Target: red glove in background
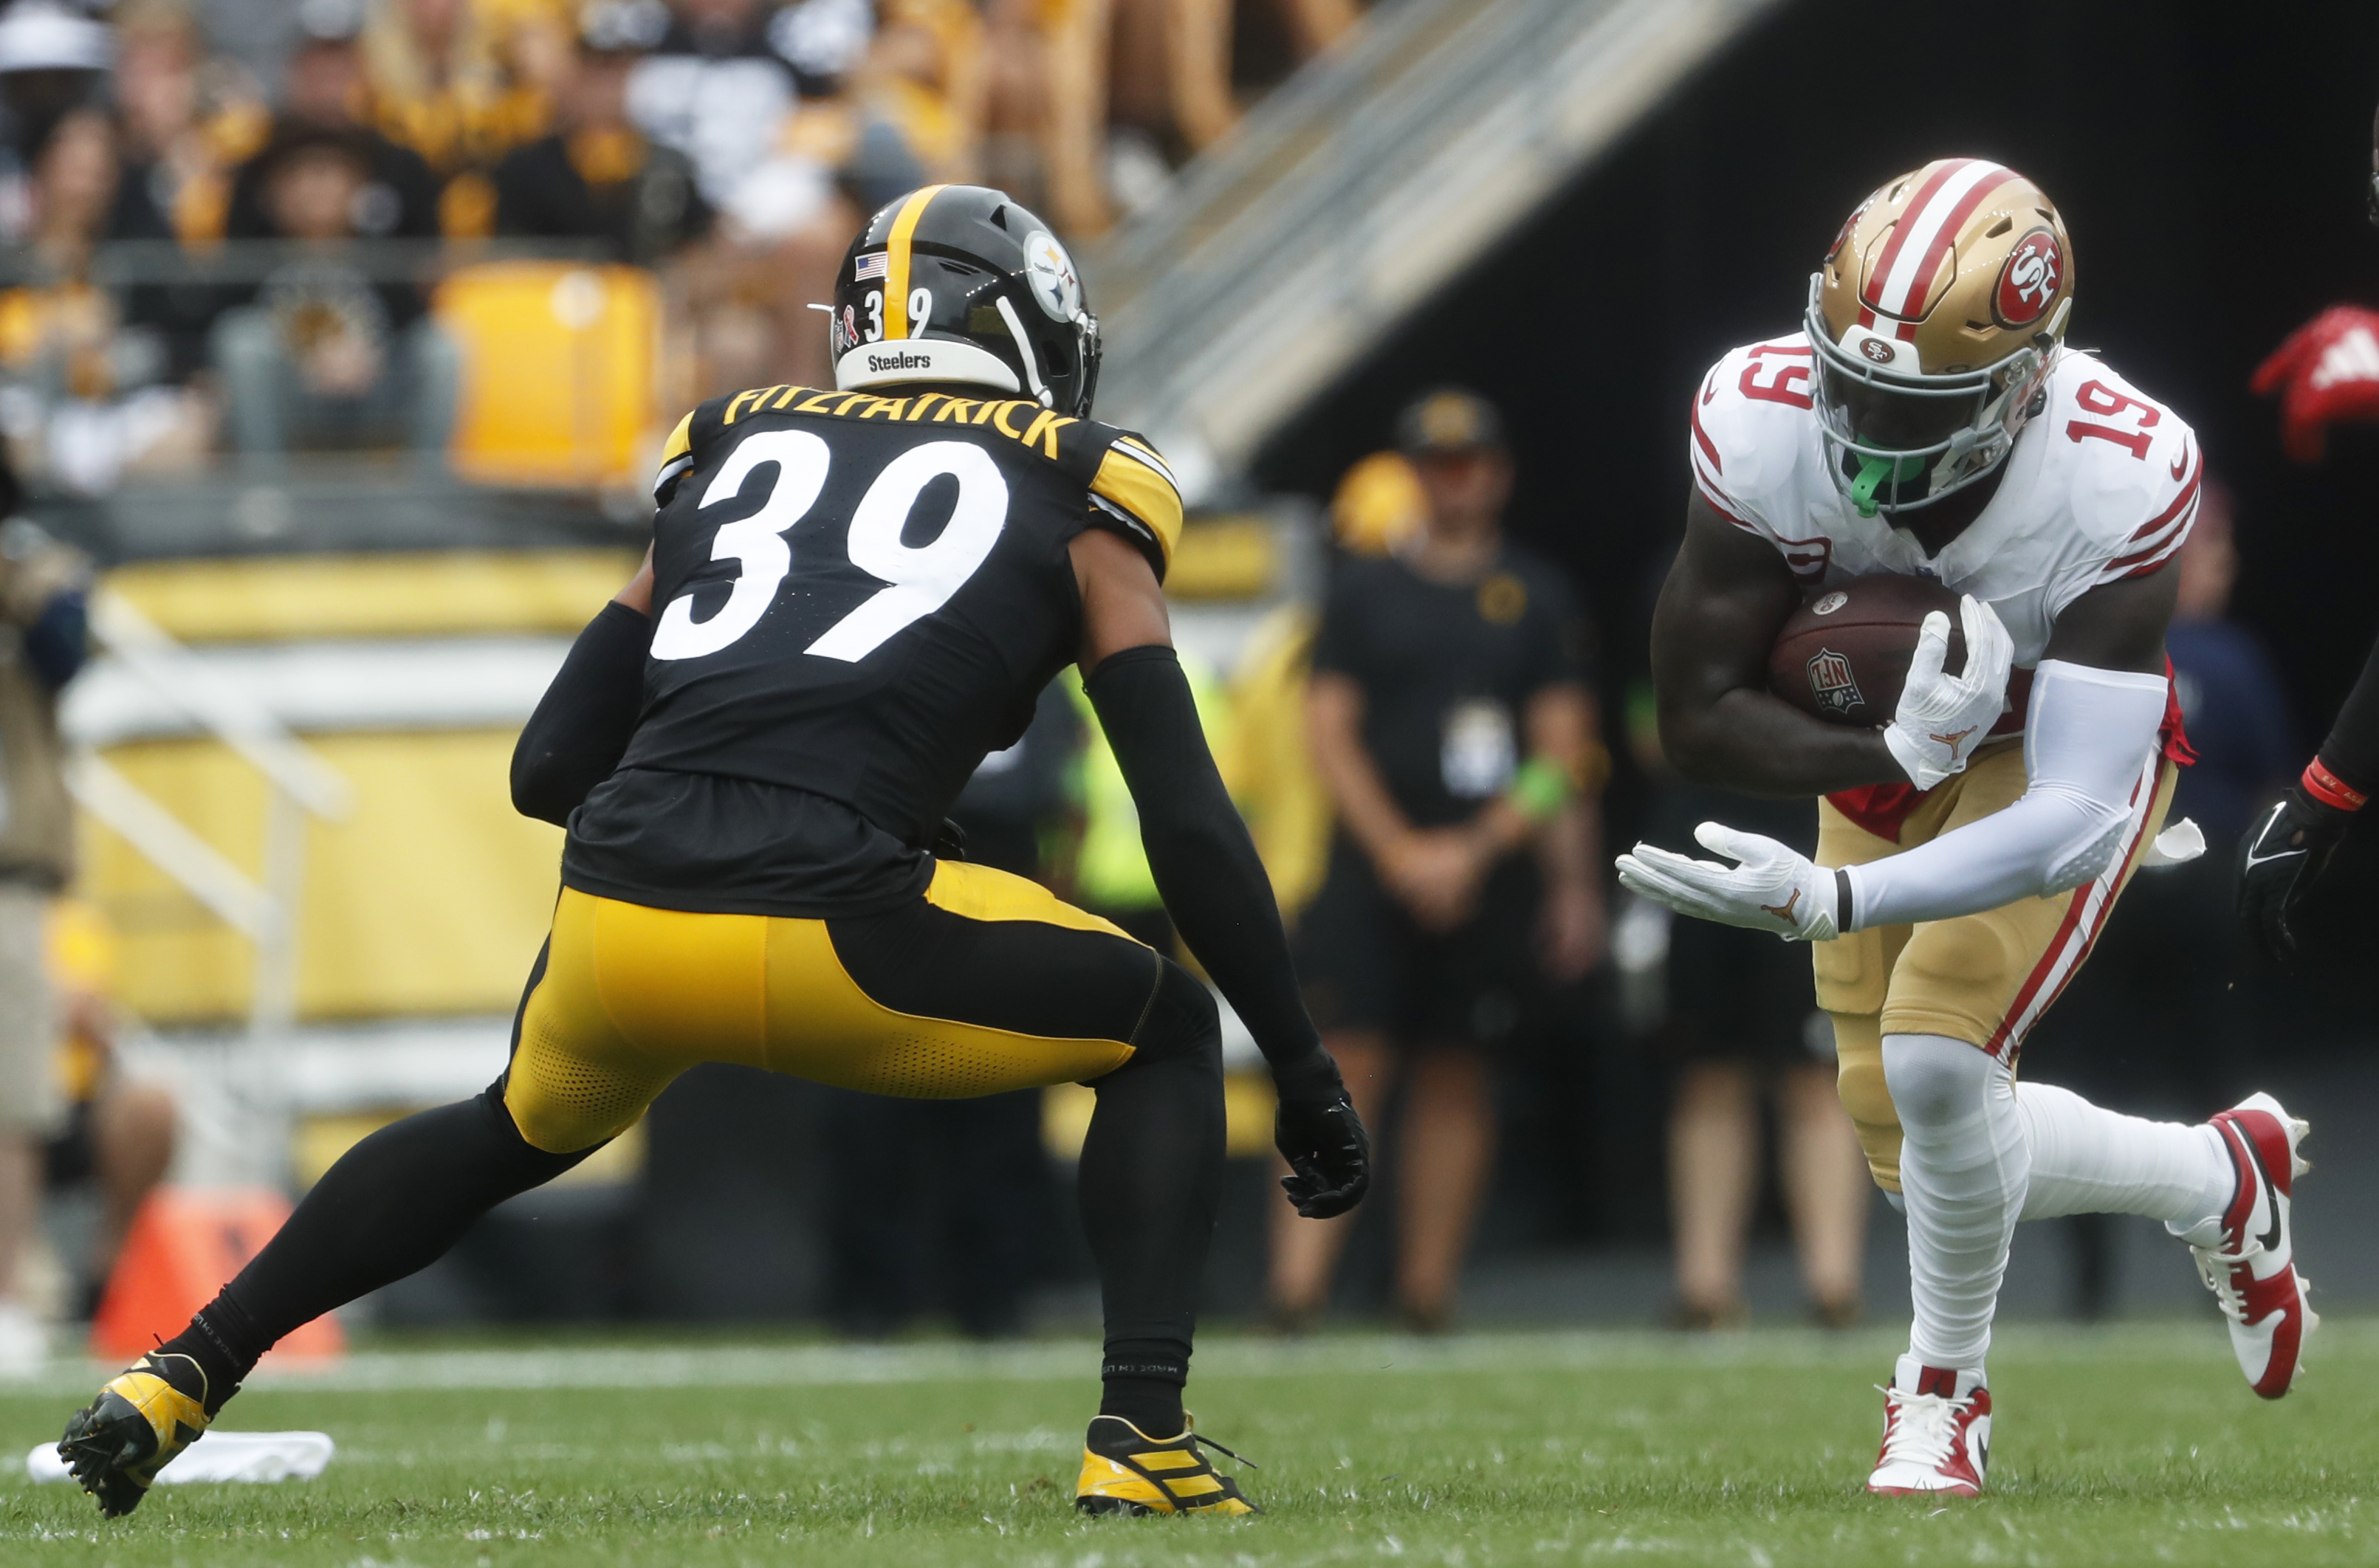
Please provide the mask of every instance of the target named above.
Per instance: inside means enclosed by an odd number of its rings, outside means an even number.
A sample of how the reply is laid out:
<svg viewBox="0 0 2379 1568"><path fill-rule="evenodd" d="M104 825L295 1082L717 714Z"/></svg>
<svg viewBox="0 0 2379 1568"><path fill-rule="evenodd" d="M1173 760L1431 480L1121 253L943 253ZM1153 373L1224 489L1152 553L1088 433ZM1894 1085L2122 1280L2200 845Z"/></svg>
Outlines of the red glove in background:
<svg viewBox="0 0 2379 1568"><path fill-rule="evenodd" d="M2295 461L2310 464L2322 459L2328 426L2345 422L2379 423L2379 312L2354 306L2337 306L2326 310L2293 332L2253 373L2250 388L2256 395L2280 394L2283 449Z"/></svg>

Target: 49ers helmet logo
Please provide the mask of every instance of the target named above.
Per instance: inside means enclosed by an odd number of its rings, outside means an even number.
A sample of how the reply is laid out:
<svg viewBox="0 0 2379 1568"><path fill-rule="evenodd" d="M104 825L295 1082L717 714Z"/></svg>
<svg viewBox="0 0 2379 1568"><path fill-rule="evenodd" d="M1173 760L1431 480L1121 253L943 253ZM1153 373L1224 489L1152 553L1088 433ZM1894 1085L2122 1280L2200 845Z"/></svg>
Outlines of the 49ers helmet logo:
<svg viewBox="0 0 2379 1568"><path fill-rule="evenodd" d="M2044 226L2030 232L2012 248L2003 265L1993 297L1993 310L2003 325L2019 328L2043 317L2065 279L2065 261L2055 234Z"/></svg>

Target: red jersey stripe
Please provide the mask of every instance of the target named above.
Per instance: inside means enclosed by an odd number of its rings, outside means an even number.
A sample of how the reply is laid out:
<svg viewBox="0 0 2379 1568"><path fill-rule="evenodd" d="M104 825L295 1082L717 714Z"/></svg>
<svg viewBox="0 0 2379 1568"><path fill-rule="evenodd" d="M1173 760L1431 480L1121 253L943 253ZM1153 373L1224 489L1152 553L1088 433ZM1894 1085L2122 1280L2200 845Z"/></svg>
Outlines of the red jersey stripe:
<svg viewBox="0 0 2379 1568"><path fill-rule="evenodd" d="M2187 478L2178 494L2166 509L2150 519L2131 536L2130 543L2140 541L2159 531L2195 499L2203 475L2204 466L2202 450L2196 453Z"/></svg>
<svg viewBox="0 0 2379 1568"><path fill-rule="evenodd" d="M1700 394L1689 400L1689 420L1693 436L1701 452L1707 458L1714 472L1722 473L1722 462L1717 448L1707 433L1697 414L1702 399ZM1709 392L1711 383L1706 382L1704 392Z"/></svg>

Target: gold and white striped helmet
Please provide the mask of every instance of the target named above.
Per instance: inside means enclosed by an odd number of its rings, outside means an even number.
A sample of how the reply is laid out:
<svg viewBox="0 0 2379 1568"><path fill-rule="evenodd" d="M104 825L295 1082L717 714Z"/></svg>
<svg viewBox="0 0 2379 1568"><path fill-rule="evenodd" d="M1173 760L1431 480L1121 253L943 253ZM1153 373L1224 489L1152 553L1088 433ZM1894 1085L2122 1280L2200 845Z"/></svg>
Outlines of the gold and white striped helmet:
<svg viewBox="0 0 2379 1568"><path fill-rule="evenodd" d="M1885 183L1851 213L1811 283L1805 327L1821 366L1815 396L1834 480L1863 515L1889 514L1926 505L1987 476L2004 459L2032 408L2066 331L2073 292L2071 247L2061 218L2046 195L2025 176L1985 159L1938 160Z"/></svg>

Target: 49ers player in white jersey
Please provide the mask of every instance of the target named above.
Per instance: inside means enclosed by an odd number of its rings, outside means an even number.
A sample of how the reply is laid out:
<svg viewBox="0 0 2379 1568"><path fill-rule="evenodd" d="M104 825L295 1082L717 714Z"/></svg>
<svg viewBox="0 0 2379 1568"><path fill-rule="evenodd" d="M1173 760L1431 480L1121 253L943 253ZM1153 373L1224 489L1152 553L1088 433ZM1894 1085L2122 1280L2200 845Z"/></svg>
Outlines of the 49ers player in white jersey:
<svg viewBox="0 0 2379 1568"><path fill-rule="evenodd" d="M2260 1395L2285 1393L2314 1318L2293 1264L2288 1206L2305 1127L2263 1093L2198 1127L2146 1122L2014 1077L2022 1039L2081 965L2129 875L2141 864L2199 852L2193 826L2163 827L2177 765L2188 760L2163 647L2179 573L2169 568L2192 525L2204 461L2186 423L2087 353L2063 346L2074 290L2071 251L2059 214L2029 179L1989 161L1950 158L1890 180L1851 215L1813 280L1804 332L1727 354L1694 395L1687 535L1655 615L1653 659L1664 750L1689 777L1751 793L1822 795L1817 858L1710 822L1696 837L1733 865L1639 845L1618 862L1624 884L1680 911L1813 943L1817 1000L1835 1024L1842 1092L1878 1183L1908 1217L1914 1324L1886 1395L1885 1432L1870 1490L1973 1495L1983 1487L1992 1417L1984 1360L2014 1222L2095 1211L2150 1215L2191 1246L2227 1318L2241 1370ZM1965 668L1947 673L1948 617L1929 617L1892 724L1872 730L1819 722L1769 694L1766 663L1780 626L1808 595L1878 571L1932 577L1962 595Z"/></svg>

